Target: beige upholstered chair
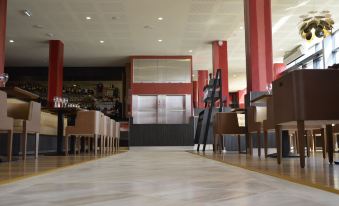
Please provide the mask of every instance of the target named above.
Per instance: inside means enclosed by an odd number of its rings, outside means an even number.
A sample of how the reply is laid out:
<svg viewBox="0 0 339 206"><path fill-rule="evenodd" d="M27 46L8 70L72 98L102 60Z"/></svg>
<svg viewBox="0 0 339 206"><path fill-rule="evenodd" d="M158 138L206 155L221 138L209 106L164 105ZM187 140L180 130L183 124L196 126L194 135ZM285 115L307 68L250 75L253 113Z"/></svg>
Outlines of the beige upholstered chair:
<svg viewBox="0 0 339 206"><path fill-rule="evenodd" d="M8 133L7 148L7 155L8 161L11 161L12 160L12 156L13 138L13 118L8 117L7 114L7 95L5 92L1 91L0 92L0 132L6 132Z"/></svg>
<svg viewBox="0 0 339 206"><path fill-rule="evenodd" d="M257 133L257 138L258 152L258 156L261 157L261 132L264 119L266 119L266 107L261 107L251 106L247 108L248 120L248 129L249 137L250 143L249 141L250 151L251 156L253 153L253 145L251 135L253 133Z"/></svg>
<svg viewBox="0 0 339 206"><path fill-rule="evenodd" d="M14 133L21 133L21 144L22 158L26 160L27 150L27 134L35 134L35 158L39 157L38 156L39 144L40 125L41 113L41 104L33 101L28 103L9 103L7 112L10 117L14 118Z"/></svg>
<svg viewBox="0 0 339 206"><path fill-rule="evenodd" d="M240 126L239 125L237 113L233 112L228 113L226 112L219 112L215 114L213 123L214 139L214 150L217 151L219 147L221 142L223 134L236 135L238 136L238 149L239 153L241 152L240 145L240 135L246 133L245 128ZM220 147L221 149L223 146Z"/></svg>
<svg viewBox="0 0 339 206"><path fill-rule="evenodd" d="M108 133L107 128L107 120L106 116L102 113L101 112L100 123L100 150L101 156L105 151L105 147L106 145L105 146L106 138Z"/></svg>
<svg viewBox="0 0 339 206"><path fill-rule="evenodd" d="M115 129L116 127L115 132L115 144L114 142L115 146L115 151L118 152L119 152L120 148L120 123L118 122L117 121L115 125L116 125Z"/></svg>
<svg viewBox="0 0 339 206"><path fill-rule="evenodd" d="M69 140L68 140L71 135L73 135L77 137L82 137L80 136L93 138L94 142L94 151L95 155L97 154L98 142L98 137L101 135L100 130L101 132L100 124L102 113L98 111L79 111L78 113L77 111L77 116L75 122L75 126L67 126L66 128L65 141L64 140L65 148L65 154L68 155L69 147Z"/></svg>
<svg viewBox="0 0 339 206"><path fill-rule="evenodd" d="M112 125L110 117L106 116L105 115L106 121L106 134L105 149L105 153L109 153L111 152L111 148L110 145L111 147L112 131Z"/></svg>

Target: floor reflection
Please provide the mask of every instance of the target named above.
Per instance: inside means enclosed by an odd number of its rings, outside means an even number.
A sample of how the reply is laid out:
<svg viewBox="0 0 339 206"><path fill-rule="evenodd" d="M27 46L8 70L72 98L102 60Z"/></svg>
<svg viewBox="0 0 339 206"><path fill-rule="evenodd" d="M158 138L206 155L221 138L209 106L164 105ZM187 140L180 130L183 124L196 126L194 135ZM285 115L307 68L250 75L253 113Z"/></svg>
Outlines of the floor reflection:
<svg viewBox="0 0 339 206"><path fill-rule="evenodd" d="M306 165L304 169L300 168L299 163L299 158L284 158L281 165L278 165L275 158L267 158L255 156L249 156L245 154L240 154L232 152L218 153L213 153L212 151L200 152L192 151L192 153L222 162L235 166L254 171L277 177L298 183L314 187L339 194L339 165L329 165L328 159L323 159L321 152L311 153L310 157L306 159ZM338 153L334 154L334 160L339 160L339 154ZM258 154L254 150L253 154Z"/></svg>

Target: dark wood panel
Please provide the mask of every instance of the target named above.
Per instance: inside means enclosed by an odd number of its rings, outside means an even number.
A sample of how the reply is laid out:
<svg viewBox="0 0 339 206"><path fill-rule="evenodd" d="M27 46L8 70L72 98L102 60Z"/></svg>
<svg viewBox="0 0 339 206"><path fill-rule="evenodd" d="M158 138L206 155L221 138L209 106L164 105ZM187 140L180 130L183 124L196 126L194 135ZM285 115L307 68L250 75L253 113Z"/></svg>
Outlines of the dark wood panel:
<svg viewBox="0 0 339 206"><path fill-rule="evenodd" d="M135 124L130 126L130 146L193 146L194 139L193 124L139 124Z"/></svg>

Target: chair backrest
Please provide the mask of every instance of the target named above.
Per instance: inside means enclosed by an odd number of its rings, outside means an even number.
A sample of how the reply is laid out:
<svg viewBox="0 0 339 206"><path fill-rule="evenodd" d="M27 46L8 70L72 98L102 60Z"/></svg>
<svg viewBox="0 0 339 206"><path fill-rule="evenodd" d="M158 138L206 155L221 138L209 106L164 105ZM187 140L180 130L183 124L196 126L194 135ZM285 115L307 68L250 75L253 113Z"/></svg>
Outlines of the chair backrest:
<svg viewBox="0 0 339 206"><path fill-rule="evenodd" d="M106 120L107 120L105 115L102 113L100 113L100 135L102 135L106 136L107 134L107 125Z"/></svg>
<svg viewBox="0 0 339 206"><path fill-rule="evenodd" d="M2 119L2 117L7 117L7 94L5 92L1 91L0 92L0 119Z"/></svg>
<svg viewBox="0 0 339 206"><path fill-rule="evenodd" d="M15 119L28 120L29 118L29 116L30 104L26 103L27 102L23 102L21 103L8 103L7 106L7 112L8 116L13 118Z"/></svg>
<svg viewBox="0 0 339 206"><path fill-rule="evenodd" d="M111 119L111 137L115 138L116 134L115 133L116 128L116 124L115 120Z"/></svg>
<svg viewBox="0 0 339 206"><path fill-rule="evenodd" d="M116 122L116 128L115 132L116 136L115 137L119 139L120 137L120 123L118 122Z"/></svg>
<svg viewBox="0 0 339 206"><path fill-rule="evenodd" d="M213 123L214 131L217 134L241 134L242 132L241 128L239 126L238 120L237 113L233 112L219 112L215 114Z"/></svg>
<svg viewBox="0 0 339 206"><path fill-rule="evenodd" d="M79 128L87 134L94 134L98 135L100 134L100 130L101 112L93 110L89 110L91 111L79 111L77 112L77 116L75 122L75 127Z"/></svg>
<svg viewBox="0 0 339 206"><path fill-rule="evenodd" d="M30 132L35 132L39 133L40 132L41 124L40 125L41 117L41 104L36 102L31 101L29 104L28 118L27 125L27 130Z"/></svg>

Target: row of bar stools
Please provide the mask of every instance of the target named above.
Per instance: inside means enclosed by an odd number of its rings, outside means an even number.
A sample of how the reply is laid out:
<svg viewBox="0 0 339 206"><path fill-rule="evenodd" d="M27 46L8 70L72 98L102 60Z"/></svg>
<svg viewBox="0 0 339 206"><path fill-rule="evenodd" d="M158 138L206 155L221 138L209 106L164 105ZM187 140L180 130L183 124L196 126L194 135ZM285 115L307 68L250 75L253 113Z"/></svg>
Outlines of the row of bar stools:
<svg viewBox="0 0 339 206"><path fill-rule="evenodd" d="M101 112L97 111L78 111L75 122L75 126L67 126L66 129L65 141L64 142L65 154L68 155L69 149L69 136L75 136L75 140L74 153L80 153L81 149L81 138L84 138L84 146L83 151L92 152L94 149L94 154L97 155L99 150L101 155L109 153L118 151L115 143L120 136L117 135L118 131L120 134L120 128L118 128L119 124L118 124L113 120L106 116Z"/></svg>

